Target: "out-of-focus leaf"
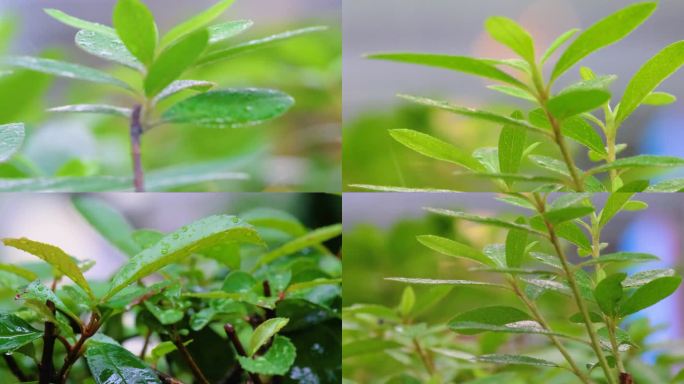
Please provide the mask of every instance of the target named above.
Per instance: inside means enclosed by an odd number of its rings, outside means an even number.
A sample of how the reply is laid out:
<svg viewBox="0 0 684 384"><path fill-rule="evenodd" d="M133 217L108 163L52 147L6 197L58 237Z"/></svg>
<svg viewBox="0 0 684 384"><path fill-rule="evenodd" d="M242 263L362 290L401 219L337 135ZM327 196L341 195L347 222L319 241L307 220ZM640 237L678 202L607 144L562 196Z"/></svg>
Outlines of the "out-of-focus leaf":
<svg viewBox="0 0 684 384"><path fill-rule="evenodd" d="M404 288L399 306L398 305L400 316L406 317L410 314L416 301L415 293L412 287L408 286Z"/></svg>
<svg viewBox="0 0 684 384"><path fill-rule="evenodd" d="M115 383L120 384L135 383L162 384L155 372L144 364L139 358L121 346L115 343L90 340L87 345L85 356L87 362L94 379L97 384L111 384Z"/></svg>
<svg viewBox="0 0 684 384"><path fill-rule="evenodd" d="M157 27L155 23L154 17L151 12L143 2L139 0L118 0L113 12L113 24L119 37L123 42L130 53L147 66L151 65L154 60L158 37Z"/></svg>
<svg viewBox="0 0 684 384"><path fill-rule="evenodd" d="M0 271L2 271L10 273L20 277L30 282L38 279L38 275L33 272L33 271L20 267L16 265L8 264L0 264Z"/></svg>
<svg viewBox="0 0 684 384"><path fill-rule="evenodd" d="M75 41L76 45L88 53L103 59L113 61L139 71L144 71L145 68L143 64L129 52L121 40L115 35L110 35L98 32L82 30L76 34Z"/></svg>
<svg viewBox="0 0 684 384"><path fill-rule="evenodd" d="M480 164L474 160L471 156L463 152L456 147L446 142L424 133L413 130L405 129L394 129L389 131L390 135L397 141L407 147L421 154L434 159L445 161L460 165L472 170L477 170L481 168Z"/></svg>
<svg viewBox="0 0 684 384"><path fill-rule="evenodd" d="M429 248L444 255L461 258L466 258L485 265L493 265L492 261L485 255L481 252L469 246L444 237L432 235L422 235L417 237L417 239L420 243Z"/></svg>
<svg viewBox="0 0 684 384"><path fill-rule="evenodd" d="M233 293L244 293L252 291L256 283L256 281L252 275L248 273L241 271L232 271L225 279L223 283L222 290L226 292Z"/></svg>
<svg viewBox="0 0 684 384"><path fill-rule="evenodd" d="M49 112L58 113L77 113L100 114L110 115L122 117L129 120L132 114L132 110L128 108L124 108L108 105L81 104L79 105L67 105L48 109Z"/></svg>
<svg viewBox="0 0 684 384"><path fill-rule="evenodd" d="M507 324L530 320L531 318L528 314L516 308L505 306L491 306L476 309L462 313L451 319L447 325L453 330L456 325L457 329L456 332L467 335L471 335L479 333L483 331L476 325L479 324L498 326L502 326ZM473 328L467 328L468 323L474 325Z"/></svg>
<svg viewBox="0 0 684 384"><path fill-rule="evenodd" d="M440 215L446 216L473 222L509 229L517 229L526 231L535 234L535 235L546 236L545 234L526 225L506 221L495 218L471 215L463 212L460 212L444 209L426 208L427 211Z"/></svg>
<svg viewBox="0 0 684 384"><path fill-rule="evenodd" d="M41 337L43 333L39 331L22 319L12 314L0 313L0 353L12 353L17 349Z"/></svg>
<svg viewBox="0 0 684 384"><path fill-rule="evenodd" d="M478 362L487 363L499 364L506 365L524 365L542 367L558 367L557 364L549 361L527 356L517 355L507 355L499 354L493 355L484 355L476 357L474 360Z"/></svg>
<svg viewBox="0 0 684 384"><path fill-rule="evenodd" d="M142 248L133 240L133 228L123 215L101 199L85 196L76 195L71 199L74 206L78 211L90 224L95 229L106 239L120 250L129 256L133 256L140 252Z"/></svg>
<svg viewBox="0 0 684 384"><path fill-rule="evenodd" d="M113 28L101 24L83 20L67 14L60 10L54 9L45 9L45 12L50 16L66 25L82 30L91 31L113 37L116 37L116 32Z"/></svg>
<svg viewBox="0 0 684 384"><path fill-rule="evenodd" d="M343 358L347 358L382 352L386 350L400 348L402 345L395 341L378 339L368 339L364 340L358 340L347 343L342 346Z"/></svg>
<svg viewBox="0 0 684 384"><path fill-rule="evenodd" d="M505 286L498 284L488 282L484 282L464 280L447 280L437 279L415 278L389 277L384 280L393 281L410 284L423 285L452 285L475 286L485 286L502 288L506 288Z"/></svg>
<svg viewBox="0 0 684 384"><path fill-rule="evenodd" d="M338 236L342 233L342 224L336 224L330 226L319 228L310 232L287 243L261 256L257 262L255 267L257 268L272 262L280 258L297 252L303 249L319 244L323 243Z"/></svg>
<svg viewBox="0 0 684 384"><path fill-rule="evenodd" d="M16 153L24 140L25 132L23 124L8 124L4 125L0 125L0 162L4 162Z"/></svg>
<svg viewBox="0 0 684 384"><path fill-rule="evenodd" d="M184 22L176 26L166 33L161 40L161 46L166 46L181 38L197 31L205 27L210 23L219 17L230 7L231 7L235 0L221 0L211 7L196 15Z"/></svg>
<svg viewBox="0 0 684 384"><path fill-rule="evenodd" d="M678 179L672 179L659 182L647 188L644 192L669 192L671 193L676 192L680 192L684 191L684 178L680 178Z"/></svg>
<svg viewBox="0 0 684 384"><path fill-rule="evenodd" d="M671 94L664 92L652 92L642 100L642 104L646 105L657 106L662 106L671 104L677 101L677 97Z"/></svg>
<svg viewBox="0 0 684 384"><path fill-rule="evenodd" d="M571 29L558 37L548 48L542 56L541 61L542 64L546 62L559 48L580 31L579 29Z"/></svg>
<svg viewBox="0 0 684 384"><path fill-rule="evenodd" d="M348 186L355 188L366 190L382 192L411 192L434 193L451 193L458 192L460 191L442 189L424 188L415 188L392 186L373 185L363 184L351 184Z"/></svg>
<svg viewBox="0 0 684 384"><path fill-rule="evenodd" d="M551 224L556 225L568 221L580 218L594 212L594 208L587 206L573 206L569 207L557 209L547 211L544 215L545 217Z"/></svg>

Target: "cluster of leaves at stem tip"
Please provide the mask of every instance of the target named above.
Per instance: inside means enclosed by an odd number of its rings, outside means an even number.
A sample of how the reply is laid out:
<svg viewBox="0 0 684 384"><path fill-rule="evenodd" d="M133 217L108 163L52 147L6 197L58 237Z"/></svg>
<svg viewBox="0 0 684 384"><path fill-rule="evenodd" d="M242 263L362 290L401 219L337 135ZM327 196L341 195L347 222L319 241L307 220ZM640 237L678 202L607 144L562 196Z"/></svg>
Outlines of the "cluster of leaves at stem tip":
<svg viewBox="0 0 684 384"><path fill-rule="evenodd" d="M602 242L602 231L620 211L645 209L647 204L634 198L637 194L625 192L611 193L601 210L592 202L590 193L569 193L552 200L548 194L534 192L507 194L497 199L532 213L512 220L478 216L451 210L427 208L433 214L507 230L505 244L488 244L481 250L450 238L428 234L417 236L417 242L440 254L460 259L476 266L471 269L473 276L492 274L485 280L444 280L421 277L392 277L387 280L415 285L463 287L504 291L511 295L510 305L481 306L458 314L445 324L433 327L413 320L427 308L444 300L445 292L440 290L417 299L411 285L405 289L401 302L396 309L375 305L354 305L343 310L345 328L354 329L353 325L386 327L388 332L371 332L380 336L361 338L344 344L344 357L349 358L384 349L399 361L406 361L399 356L403 350L415 356L413 365L424 365L422 382L450 381L464 365L451 370L454 360L496 366L530 366L538 369L569 370L580 383L631 383L630 359L639 359L638 347L621 325L625 318L655 304L669 296L679 287L682 278L672 269L644 270L630 274L615 271L615 265L643 263L658 260L657 256L648 253L630 252L603 253L608 244ZM478 355L467 348L461 348L459 339L440 336L446 328L465 338L488 333L542 338L558 351L557 359L512 353ZM557 314L561 305L556 299L550 308L542 307L541 296L549 294L566 298L577 313L561 320ZM524 345L511 341L507 353ZM503 375L484 382L504 382ZM569 247L576 249L579 259L568 251ZM458 301L448 304L458 309ZM499 345L494 339L489 339L492 345ZM516 377L504 371L508 379Z"/></svg>
<svg viewBox="0 0 684 384"><path fill-rule="evenodd" d="M676 102L675 96L655 89L684 64L684 41L679 41L668 46L647 61L632 78L620 100L616 101L608 88L617 76L596 74L588 66L580 69L581 80L555 92L553 87L558 79L587 56L624 38L649 18L657 6L653 1L633 4L603 19L584 31L572 29L558 37L540 57L531 35L513 20L505 17L490 17L484 26L492 38L517 54L520 58L499 60L437 54L407 53L388 53L372 54L368 58L436 67L462 72L498 82L489 89L529 102L532 106L529 112L515 111L508 116L482 110L476 110L422 97L399 95L406 100L471 118L502 125L497 148L490 147L477 149L471 154L443 140L416 130L396 129L389 131L392 138L407 147L427 157L455 164L465 169L458 177L490 178L504 191L519 191L546 190L610 192L619 189L624 182L624 173L639 168L668 168L684 166L684 159L668 156L642 155L618 158L627 145L617 142L617 134L637 108L643 105L660 106ZM579 169L574 162L569 140L586 148L590 160L598 164L587 170ZM684 179L673 179L651 186L648 191L661 192L680 191L684 189ZM559 158L535 155L535 149L545 141L532 141L537 138L546 139L558 148ZM553 67L546 81L544 77L544 66L561 47L570 42ZM526 159L545 174L525 174L520 171ZM409 190L405 188L370 185L353 185L360 188L375 190ZM604 181L596 177L603 174L609 174ZM596 115L597 109L602 111L602 118Z"/></svg>
<svg viewBox="0 0 684 384"><path fill-rule="evenodd" d="M341 374L340 339L341 261L322 244L340 235L342 226L336 225L310 230L287 212L265 208L255 209L238 216L216 215L201 219L170 233L146 229L134 230L119 212L101 200L79 195L73 201L75 207L94 228L130 259L108 281L88 281L83 275L95 262L73 257L58 247L25 238L6 238L4 244L42 259L40 264L0 264L0 284L3 292L16 294L16 309L0 314L0 349L7 368L0 362L0 378L9 383L13 374L20 382L37 380L41 384L93 381L97 383L239 383L243 382L326 383L339 382ZM143 350L137 356L119 343L138 339Z"/></svg>
<svg viewBox="0 0 684 384"><path fill-rule="evenodd" d="M45 73L56 76L108 85L132 97L134 101L132 108L100 104L92 105L69 105L52 108L50 112L102 114L117 116L130 120L132 155L135 189L141 192L144 188L140 149L140 136L151 129L166 124L190 124L211 128L230 128L250 126L281 116L293 106L294 100L288 95L276 90L251 88L210 90L217 84L202 80L180 79L187 70L223 61L244 53L269 46L290 38L325 29L319 26L294 30L259 39L231 45L228 41L251 27L253 22L246 19L209 25L232 5L235 0L222 0L206 10L171 29L160 38L153 15L141 0L118 0L113 11L113 27L80 19L55 9L45 9L46 13L55 19L79 30L75 37L76 46L99 58L115 62L138 73L138 82L131 84L99 70L72 63L37 57L6 57L1 62L6 66ZM0 162L16 151L23 137L23 126L19 124L0 126ZM160 102L182 92L194 92L199 94L180 101L160 112Z"/></svg>

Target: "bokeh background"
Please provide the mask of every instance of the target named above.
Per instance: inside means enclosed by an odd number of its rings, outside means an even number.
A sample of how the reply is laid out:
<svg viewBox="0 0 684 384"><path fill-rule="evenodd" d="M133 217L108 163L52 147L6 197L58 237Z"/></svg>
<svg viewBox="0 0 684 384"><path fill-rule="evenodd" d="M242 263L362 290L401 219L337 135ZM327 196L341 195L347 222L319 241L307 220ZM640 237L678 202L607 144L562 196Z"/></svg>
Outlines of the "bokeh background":
<svg viewBox="0 0 684 384"><path fill-rule="evenodd" d="M361 303L385 305L392 308L398 306L405 284L385 281L384 277L404 277L446 279L485 280L493 278L491 274L469 271L473 265L461 259L450 258L428 249L416 240L416 236L430 234L456 239L481 250L485 244L504 243L507 231L430 214L423 207L446 208L483 216L495 216L513 220L518 215L530 212L497 201L494 193L442 194L410 193L346 193L343 198L344 210L344 307ZM628 266L628 272L674 267L680 274L684 271L684 198L681 194L639 194L634 198L647 202L650 208L641 212L620 212L603 231L603 241L610 243L603 253L622 251L653 253L662 261ZM684 337L684 288L680 287L675 294L662 302L627 319L626 325L640 318L648 318L651 326L658 328L647 340L647 345L634 353L646 352L642 357L645 364L651 364L662 356L664 350L671 352L673 347L682 356L682 344L676 342ZM432 325L443 324L457 314L484 305L505 305L512 298L498 290L459 286L452 289L446 298L417 317L416 322L425 322ZM397 372L401 364L382 353L374 353L345 363L345 377L361 382ZM576 309L570 300L555 294L545 294L540 300L541 311L559 328ZM427 297L431 287L415 285L416 298ZM598 194L592 199L598 208L603 206L606 194ZM614 265L609 271L615 271L624 266ZM569 253L575 261L579 260L574 251Z"/></svg>
<svg viewBox="0 0 684 384"><path fill-rule="evenodd" d="M468 151L484 146L497 146L499 127L446 113L415 106L394 96L399 92L448 100L460 105L509 113L517 106L526 104L485 88L491 82L456 72L412 65L363 59L363 54L378 52L423 52L498 58L509 58L513 55L485 33L483 23L489 16L502 15L517 20L533 34L539 51L543 51L560 34L572 28L585 29L600 19L635 1L547 0L423 0L378 0L370 1L352 0L343 2L344 48L344 185L355 183L423 187L452 188L471 191L492 191L492 183L470 179L458 181L452 174L455 168L414 153L392 140L387 133L387 129L408 128L431 133ZM625 40L589 56L582 64L590 67L600 74L617 74L619 79L610 87L618 99L630 78L646 60L666 46L684 37L684 26L681 22L684 3L676 0L662 0L653 16ZM623 156L641 153L684 156L684 109L681 101L662 108L645 107L638 110L619 132L618 141L630 144ZM683 98L684 72L680 72L665 82L661 89ZM559 81L556 89L579 79L577 70L572 70ZM576 156L579 167L590 164L584 151Z"/></svg>
<svg viewBox="0 0 684 384"><path fill-rule="evenodd" d="M241 129L205 129L189 126L166 126L152 131L143 138L143 163L148 170L177 166L195 166L202 170L241 171L250 174L250 180L210 183L184 188L189 191L340 191L341 57L341 0L238 0L219 20L253 19L254 27L232 40L233 44L305 26L326 25L330 30L290 40L274 47L250 53L187 73L185 78L196 76L219 83L219 87L259 87L280 89L294 96L298 103L285 117L258 126ZM22 73L0 79L0 123L19 121L27 122L29 135L21 154L38 166L33 171L42 176L52 176L68 161L78 158L102 175L130 175L130 160L127 128L124 121L93 116L47 115L43 109L60 105L98 102L126 106L131 101L111 94L111 88L83 82L61 80L33 73ZM111 13L115 0L3 0L0 4L0 53L43 55L85 64L122 76L131 76L127 71L80 51L73 43L76 30L52 19L43 12L42 8L56 8L81 18L111 25ZM214 4L212 0L181 1L147 0L162 32ZM21 177L22 162L16 162L0 168L0 177Z"/></svg>

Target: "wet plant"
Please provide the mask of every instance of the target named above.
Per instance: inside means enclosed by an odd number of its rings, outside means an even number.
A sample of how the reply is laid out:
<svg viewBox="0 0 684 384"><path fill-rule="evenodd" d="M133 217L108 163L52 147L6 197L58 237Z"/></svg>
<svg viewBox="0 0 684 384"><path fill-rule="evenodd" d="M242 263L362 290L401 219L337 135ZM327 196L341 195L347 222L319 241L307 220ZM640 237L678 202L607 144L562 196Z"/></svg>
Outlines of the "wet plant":
<svg viewBox="0 0 684 384"><path fill-rule="evenodd" d="M133 229L123 216L102 200L78 195L73 201L75 207L93 228L129 258L108 281L90 281L83 275L95 262L73 257L58 247L25 238L5 238L4 244L42 259L42 264L0 264L0 282L3 291L13 291L16 295L14 309L0 314L0 348L5 364L0 363L0 377L4 383L16 380L43 383L79 383L91 380L96 383L264 383L268 382L303 383L312 380L323 383L340 382L339 306L341 301L341 261L322 244L341 235L341 225L335 225L310 230L288 213L267 208L256 209L237 216L215 215L198 220L170 233L146 229ZM130 341L137 341L134 355L130 346Z"/></svg>
<svg viewBox="0 0 684 384"><path fill-rule="evenodd" d="M167 124L192 124L209 128L233 128L251 126L281 116L293 106L294 99L278 90L249 88L212 90L216 84L203 80L181 79L191 69L229 59L241 54L273 45L283 40L324 29L324 27L312 27L290 31L259 39L231 45L229 40L250 28L253 21L243 20L211 24L233 4L235 0L221 0L208 9L176 26L160 37L154 17L142 0L119 0L114 7L112 19L113 27L82 20L55 9L46 9L47 14L59 21L79 30L75 37L76 46L88 53L131 69L137 73L135 82L128 82L104 72L78 64L38 57L8 57L3 60L4 65L72 79L87 81L111 86L131 97L132 103L124 107L103 104L69 105L56 107L49 110L58 113L91 113L117 116L129 120L133 182L136 191L145 191L145 183L140 141L146 132ZM161 102L179 94L190 92L197 93L167 107Z"/></svg>
<svg viewBox="0 0 684 384"><path fill-rule="evenodd" d="M369 55L369 59L384 60L442 68L481 77L498 83L487 88L530 103L527 111L513 111L509 116L487 111L473 109L423 97L400 95L405 100L482 121L502 125L497 148L477 148L472 154L437 137L413 129L392 129L390 134L397 142L425 156L457 165L465 171L456 174L460 178L489 178L503 191L532 191L537 188L581 192L585 191L602 192L617 191L625 183L635 179L629 174L635 170L680 167L684 165L684 158L643 154L634 156L618 157L627 147L618 141L618 134L638 107L667 105L677 101L674 95L657 91L657 87L684 64L684 40L667 46L646 62L631 79L621 98L616 99L609 89L616 76L598 74L587 67L580 67L580 80L560 90L555 87L558 80L588 56L625 38L650 17L657 7L655 1L633 4L601 20L584 31L573 29L561 35L542 53L538 51L531 34L513 20L503 17L490 17L484 25L493 39L518 55L515 59L499 60L450 55L414 53L382 53ZM579 169L575 163L571 142L578 144L595 165L588 169ZM684 189L684 178L660 182L650 187L649 191L679 191ZM370 185L353 185L359 189L408 191L417 189ZM536 155L534 151L546 147L547 143L555 147L558 157ZM567 43L567 47L545 77L545 71L551 59ZM522 168L529 162L544 173L528 172Z"/></svg>
<svg viewBox="0 0 684 384"><path fill-rule="evenodd" d="M673 269L635 270L635 264L658 260L656 255L638 252L603 252L609 246L601 235L621 211L646 209L647 205L633 192L623 190L609 195L602 207L597 206L589 193L550 196L544 192L504 195L498 199L530 213L511 220L498 217L484 217L453 210L426 208L430 212L438 216L492 227L506 232L504 243L486 245L482 250L469 246L467 236L457 241L448 237L426 234L416 237L419 243L437 253L462 260L465 265L471 265L469 279L435 279L429 276L387 277L388 281L408 284L396 309L380 305L354 305L343 309L345 336L344 359L361 358L370 353L381 351L409 367L400 382L483 382L563 382L624 384L649 380L673 382L673 366L662 360L663 368L643 376L640 344L652 330L632 316L674 294L682 280ZM444 301L449 287L460 287L465 290L496 290L506 305L488 305L477 300L469 300L475 309L464 311L458 300ZM415 320L428 308L436 305L449 306L458 313L445 324L427 324ZM439 288L418 296L411 286L428 286ZM616 267L630 265L629 275ZM564 306L572 308L570 314L565 316Z"/></svg>

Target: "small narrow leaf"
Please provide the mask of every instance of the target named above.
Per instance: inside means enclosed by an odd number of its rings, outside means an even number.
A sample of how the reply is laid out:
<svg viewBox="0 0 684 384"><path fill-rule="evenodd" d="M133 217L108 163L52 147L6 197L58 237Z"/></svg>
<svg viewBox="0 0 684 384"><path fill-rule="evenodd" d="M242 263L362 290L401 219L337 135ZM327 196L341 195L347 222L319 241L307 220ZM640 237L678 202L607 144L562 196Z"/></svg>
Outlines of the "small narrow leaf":
<svg viewBox="0 0 684 384"><path fill-rule="evenodd" d="M668 277L663 277L653 280L637 289L620 307L620 315L625 316L629 315L651 306L670 296L680 285L682 278L679 276L670 276Z"/></svg>
<svg viewBox="0 0 684 384"><path fill-rule="evenodd" d="M485 24L486 29L492 38L502 44L508 47L533 66L536 61L534 43L530 34L516 22L508 18L499 16L488 18Z"/></svg>
<svg viewBox="0 0 684 384"><path fill-rule="evenodd" d="M76 195L71 199L74 206L78 211L88 222L96 230L106 239L120 250L129 256L133 256L140 252L141 248L133 239L133 228L123 215L101 199L85 196Z"/></svg>
<svg viewBox="0 0 684 384"><path fill-rule="evenodd" d="M0 125L0 162L4 162L14 155L22 144L25 136L25 129L23 124L7 124L5 125Z"/></svg>
<svg viewBox="0 0 684 384"><path fill-rule="evenodd" d="M620 103L616 118L616 124L620 124L630 116L636 109L662 82L673 74L684 65L684 41L680 41L665 48L646 63L641 68L633 77L627 87Z"/></svg>
<svg viewBox="0 0 684 384"><path fill-rule="evenodd" d="M648 186L648 182L643 183L639 182L636 190L630 191L625 191L624 187L617 192L610 194L605 204L600 216L599 225L601 227L605 226L618 212L622 210L636 192L641 192ZM628 184L627 186L634 185L632 184Z"/></svg>
<svg viewBox="0 0 684 384"><path fill-rule="evenodd" d="M260 324L254 331L249 342L248 355L252 356L275 335L284 327L285 327L290 320L286 318L271 318Z"/></svg>
<svg viewBox="0 0 684 384"><path fill-rule="evenodd" d="M570 117L578 115L582 113L591 111L600 107L610 100L610 95L607 91L592 89L588 90L574 90L562 93L550 99L547 105L549 110L553 116L560 120L564 120Z"/></svg>
<svg viewBox="0 0 684 384"><path fill-rule="evenodd" d="M660 168L679 167L684 166L684 159L670 156L646 155L639 155L637 156L618 159L610 164L605 164L591 169L587 171L587 174L593 174L605 172L615 169L646 168Z"/></svg>
<svg viewBox="0 0 684 384"><path fill-rule="evenodd" d="M477 216L455 211L444 209L426 208L427 211L440 215L447 216L468 221L509 229L518 229L530 232L531 233L542 236L546 236L545 234L534 229L526 225L517 224L494 218Z"/></svg>
<svg viewBox="0 0 684 384"><path fill-rule="evenodd" d="M176 26L164 35L161 41L161 46L164 47L183 37L195 32L203 28L223 14L229 7L231 7L235 0L221 0L209 8L186 21Z"/></svg>
<svg viewBox="0 0 684 384"><path fill-rule="evenodd" d="M249 20L237 20L214 25L207 28L209 35L209 44L216 44L222 42L240 34L253 26L253 21Z"/></svg>
<svg viewBox="0 0 684 384"><path fill-rule="evenodd" d="M502 174L514 174L518 173L521 164L527 136L527 130L519 126L505 125L502 129L499 138L498 146L499 160L499 168ZM520 120L524 118L521 112L514 112L511 117Z"/></svg>
<svg viewBox="0 0 684 384"><path fill-rule="evenodd" d="M7 272L15 275L20 277L29 282L36 280L39 278L37 274L27 269L20 267L16 265L6 264L0 264L0 271Z"/></svg>
<svg viewBox="0 0 684 384"><path fill-rule="evenodd" d="M505 253L506 251L506 264L508 267L515 268L520 267L523 263L527 245L527 231L524 231L516 229L510 229L506 238ZM525 224L524 218L518 218L515 223L521 224Z"/></svg>
<svg viewBox="0 0 684 384"><path fill-rule="evenodd" d="M83 20L67 14L62 11L55 9L44 9L45 13L66 25L82 30L91 31L113 37L117 36L116 32L113 28L101 24Z"/></svg>
<svg viewBox="0 0 684 384"><path fill-rule="evenodd" d="M415 293L412 287L408 286L404 288L399 306L398 305L399 311L402 317L407 317L411 312L416 301Z"/></svg>
<svg viewBox="0 0 684 384"><path fill-rule="evenodd" d="M142 1L138 0L118 0L113 12L113 24L119 37L125 45L130 53L147 66L151 65L154 60L158 37L157 28L152 13Z"/></svg>
<svg viewBox="0 0 684 384"><path fill-rule="evenodd" d="M261 256L257 262L255 268L272 262L278 259L298 252L306 248L321 244L329 240L339 236L342 232L342 224L336 224L316 229L281 246Z"/></svg>
<svg viewBox="0 0 684 384"><path fill-rule="evenodd" d="M435 159L449 162L463 166L468 169L475 170L482 168L470 155L464 153L454 146L446 142L424 133L413 130L405 129L395 129L389 131L392 138L407 147L425 156Z"/></svg>
<svg viewBox="0 0 684 384"><path fill-rule="evenodd" d="M177 94L180 92L187 90L191 90L201 92L205 92L215 87L216 83L204 81L192 80L176 80L170 84L164 89L155 96L153 100L153 104L157 104L161 101Z"/></svg>
<svg viewBox="0 0 684 384"><path fill-rule="evenodd" d="M646 105L657 106L662 106L671 104L677 101L676 96L665 92L652 92L647 96L643 99L642 104Z"/></svg>
<svg viewBox="0 0 684 384"><path fill-rule="evenodd" d="M6 245L23 251L33 255L43 260L52 266L61 273L69 278L87 293L92 298L96 297L95 296L77 264L71 257L59 248L51 245L30 240L25 238L17 239L6 238L2 241Z"/></svg>
<svg viewBox="0 0 684 384"><path fill-rule="evenodd" d="M536 103L537 101L535 97L527 91L519 88L507 85L491 85L486 87L488 88L507 95Z"/></svg>
<svg viewBox="0 0 684 384"><path fill-rule="evenodd" d="M409 187L389 186L380 185L358 184L350 184L349 187L372 191L385 192L411 192L434 193L456 193L461 191L443 189L425 188L413 188Z"/></svg>
<svg viewBox="0 0 684 384"><path fill-rule="evenodd" d="M75 41L77 46L86 52L102 59L113 61L131 68L138 71L144 71L145 68L143 64L129 52L121 40L115 35L113 36L93 31L81 30L76 34Z"/></svg>
<svg viewBox="0 0 684 384"><path fill-rule="evenodd" d="M462 324L472 323L501 326L522 321L530 320L531 318L528 314L516 308L507 306L491 306L489 307L484 307L465 312L458 315L449 321L448 325L452 330L454 326ZM470 329L459 326L457 332L466 335L472 335L482 332L478 328Z"/></svg>
<svg viewBox="0 0 684 384"><path fill-rule="evenodd" d="M487 282L483 282L464 280L446 280L436 279L414 278L393 277L389 277L384 279L385 280L392 281L409 284L422 285L436 285L459 286L484 286L502 288L506 289L508 287L501 285Z"/></svg>
<svg viewBox="0 0 684 384"><path fill-rule="evenodd" d="M248 88L249 89L230 89L203 93L184 100L174 105L162 114L163 122L174 123L189 123L212 128L234 128L255 125L282 115L294 105L294 100L289 96L281 92L273 90Z"/></svg>
<svg viewBox="0 0 684 384"><path fill-rule="evenodd" d="M418 241L425 246L435 251L448 256L466 258L485 265L492 265L491 260L481 252L467 245L443 237L432 235L422 235L417 237Z"/></svg>
<svg viewBox="0 0 684 384"><path fill-rule="evenodd" d="M0 353L10 354L21 347L42 337L42 332L39 331L22 319L12 314L0 313Z"/></svg>
<svg viewBox="0 0 684 384"><path fill-rule="evenodd" d="M136 255L115 274L110 284L110 288L102 301L105 301L130 284L166 266L184 258L191 254L218 244L229 242L260 244L262 241L254 228L250 225L243 222L235 216L221 215L215 215L200 220L190 224L166 236L153 246L144 250Z"/></svg>
<svg viewBox="0 0 684 384"><path fill-rule="evenodd" d="M582 263L581 265L584 266L598 264L605 264L615 262L641 262L656 261L660 259L656 256L651 254L644 253L626 252L618 252L609 254L601 255L597 258Z"/></svg>
<svg viewBox="0 0 684 384"><path fill-rule="evenodd" d="M124 108L108 105L80 104L82 105L67 105L48 109L49 112L58 113L75 113L96 114L100 114L117 116L129 119L132 114L132 110L128 108Z"/></svg>
<svg viewBox="0 0 684 384"><path fill-rule="evenodd" d="M543 55L541 59L542 64L549 60L555 52L564 44L570 39L576 35L580 30L578 29L571 29L558 37L549 47Z"/></svg>
<svg viewBox="0 0 684 384"><path fill-rule="evenodd" d="M85 352L85 357L93 377L96 384L108 384L117 383L122 384L131 383L162 384L157 375L152 369L148 367L137 357L126 349L114 342L106 342L91 340L87 343L87 348Z"/></svg>
<svg viewBox="0 0 684 384"><path fill-rule="evenodd" d="M182 38L175 43L164 50L150 67L144 85L146 95L149 97L155 96L183 74L199 57L205 49L208 43L208 32L205 30L200 30Z"/></svg>
<svg viewBox="0 0 684 384"><path fill-rule="evenodd" d="M560 224L564 222L569 221L583 217L593 212L595 208L587 206L572 206L570 207L562 208L548 211L544 215L549 222L554 225Z"/></svg>
<svg viewBox="0 0 684 384"><path fill-rule="evenodd" d="M557 364L549 361L527 356L517 355L489 354L491 355L485 355L479 356L474 359L477 362L510 365L524 365L542 367L558 367Z"/></svg>
<svg viewBox="0 0 684 384"><path fill-rule="evenodd" d="M628 35L646 20L656 9L658 3L652 2L644 2L631 5L603 19L592 26L582 33L566 50L556 64L552 76L552 80L556 79L578 62L595 51L610 45L620 40Z"/></svg>
<svg viewBox="0 0 684 384"><path fill-rule="evenodd" d="M627 275L623 273L619 273L610 275L599 282L594 291L594 296L603 313L609 316L614 316L616 315L619 304L623 297L623 289L621 284Z"/></svg>

